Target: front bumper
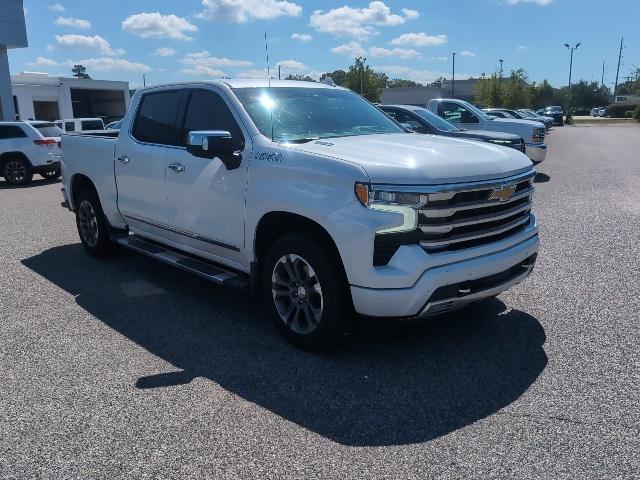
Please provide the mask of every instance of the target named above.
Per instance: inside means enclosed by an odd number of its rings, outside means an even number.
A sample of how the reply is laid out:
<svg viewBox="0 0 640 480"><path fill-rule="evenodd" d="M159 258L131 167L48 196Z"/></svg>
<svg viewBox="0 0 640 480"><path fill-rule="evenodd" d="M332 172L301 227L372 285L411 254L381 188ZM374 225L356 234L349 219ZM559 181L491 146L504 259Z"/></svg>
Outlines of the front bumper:
<svg viewBox="0 0 640 480"><path fill-rule="evenodd" d="M530 159L534 163L539 163L545 160L547 151L547 145L543 143L541 144L526 144L526 154Z"/></svg>
<svg viewBox="0 0 640 480"><path fill-rule="evenodd" d="M535 235L518 244L499 252L430 269L424 272L415 284L409 288L383 289L350 286L354 307L357 313L367 317L390 318L416 318L433 315L456 309L475 301L497 295L523 280L531 273L539 247L539 239L536 231Z"/></svg>

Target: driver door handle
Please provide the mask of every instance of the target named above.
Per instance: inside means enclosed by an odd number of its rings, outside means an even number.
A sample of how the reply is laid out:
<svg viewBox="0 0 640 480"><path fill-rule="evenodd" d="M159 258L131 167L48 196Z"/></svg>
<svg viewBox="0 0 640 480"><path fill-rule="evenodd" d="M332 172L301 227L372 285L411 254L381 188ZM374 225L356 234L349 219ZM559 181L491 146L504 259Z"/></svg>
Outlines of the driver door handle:
<svg viewBox="0 0 640 480"><path fill-rule="evenodd" d="M129 163L129 157L125 155L122 155L117 158L120 163L125 164Z"/></svg>
<svg viewBox="0 0 640 480"><path fill-rule="evenodd" d="M174 164L169 164L168 167L171 170L177 173L185 172L186 168L183 164L177 163L172 163Z"/></svg>

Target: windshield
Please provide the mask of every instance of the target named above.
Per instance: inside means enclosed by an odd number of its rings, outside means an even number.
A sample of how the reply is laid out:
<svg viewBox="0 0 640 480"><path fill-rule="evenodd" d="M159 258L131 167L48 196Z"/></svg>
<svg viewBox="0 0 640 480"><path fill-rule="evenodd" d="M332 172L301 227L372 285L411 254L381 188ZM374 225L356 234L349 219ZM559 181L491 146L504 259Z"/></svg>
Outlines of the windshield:
<svg viewBox="0 0 640 480"><path fill-rule="evenodd" d="M339 89L288 87L284 88L245 88L233 89L236 95L260 132L274 141L291 142L298 142L324 138L387 133L404 133L403 129L374 106L352 92Z"/></svg>
<svg viewBox="0 0 640 480"><path fill-rule="evenodd" d="M460 103L469 111L473 113L477 116L481 118L486 121L492 120L496 117L493 117L480 109L471 104L467 102L461 101Z"/></svg>
<svg viewBox="0 0 640 480"><path fill-rule="evenodd" d="M549 106L551 107L546 107L545 112L548 113L562 113L562 107L556 106Z"/></svg>
<svg viewBox="0 0 640 480"><path fill-rule="evenodd" d="M435 128L439 130L449 132L460 131L460 129L438 116L431 112L427 110L422 108L412 109L411 111L424 119L429 123Z"/></svg>
<svg viewBox="0 0 640 480"><path fill-rule="evenodd" d="M41 123L37 124L31 124L35 129L39 131L39 133L45 137L60 137L63 133L63 131L53 123Z"/></svg>

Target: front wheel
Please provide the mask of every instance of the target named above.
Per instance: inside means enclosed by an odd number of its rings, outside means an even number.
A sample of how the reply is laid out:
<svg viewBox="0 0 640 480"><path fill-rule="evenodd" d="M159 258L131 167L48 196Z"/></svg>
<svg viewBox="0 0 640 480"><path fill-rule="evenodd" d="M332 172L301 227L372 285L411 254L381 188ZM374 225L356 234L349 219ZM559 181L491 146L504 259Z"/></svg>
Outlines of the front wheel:
<svg viewBox="0 0 640 480"><path fill-rule="evenodd" d="M13 185L19 186L27 184L32 180L33 174L31 167L25 159L19 157L9 158L4 165L2 173L6 181Z"/></svg>
<svg viewBox="0 0 640 480"><path fill-rule="evenodd" d="M352 316L352 308L348 284L341 264L335 253L310 236L296 233L286 235L275 241L268 250L263 267L263 276L262 281L264 297L270 308L275 325L290 342L299 347L311 350L322 350L335 347L349 335Z"/></svg>
<svg viewBox="0 0 640 480"><path fill-rule="evenodd" d="M76 200L76 220L78 232L82 243L85 249L91 256L100 257L106 256L112 253L114 249L114 245L109 236L108 225L102 209L97 194L92 190L86 189L78 193Z"/></svg>

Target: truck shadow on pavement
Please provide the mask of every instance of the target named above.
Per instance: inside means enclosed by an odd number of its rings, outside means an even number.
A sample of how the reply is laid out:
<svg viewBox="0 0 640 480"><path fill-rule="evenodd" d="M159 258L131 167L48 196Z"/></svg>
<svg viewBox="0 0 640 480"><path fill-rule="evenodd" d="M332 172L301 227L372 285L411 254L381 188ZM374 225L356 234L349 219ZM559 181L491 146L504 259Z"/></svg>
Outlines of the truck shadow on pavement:
<svg viewBox="0 0 640 480"><path fill-rule="evenodd" d="M543 346L546 336L538 320L522 311L509 310L498 300L486 301L438 321L403 331L358 337L335 352L316 354L295 350L280 337L258 300L221 288L143 256L124 251L105 261L87 257L80 244L55 247L23 261L24 265L74 296L78 304L95 318L177 368L176 372L162 372L137 379L136 386L153 395L156 389L185 385L198 376L207 378L235 394L309 430L341 444L353 446L381 446L417 443L434 439L486 417L509 405L525 392L545 368L547 361Z"/></svg>
<svg viewBox="0 0 640 480"><path fill-rule="evenodd" d="M57 183L61 183L61 180L58 178L54 179L50 179L38 178L34 177L32 181L24 185L14 185L6 181L0 179L0 190L18 189L22 189L33 188L46 185Z"/></svg>

